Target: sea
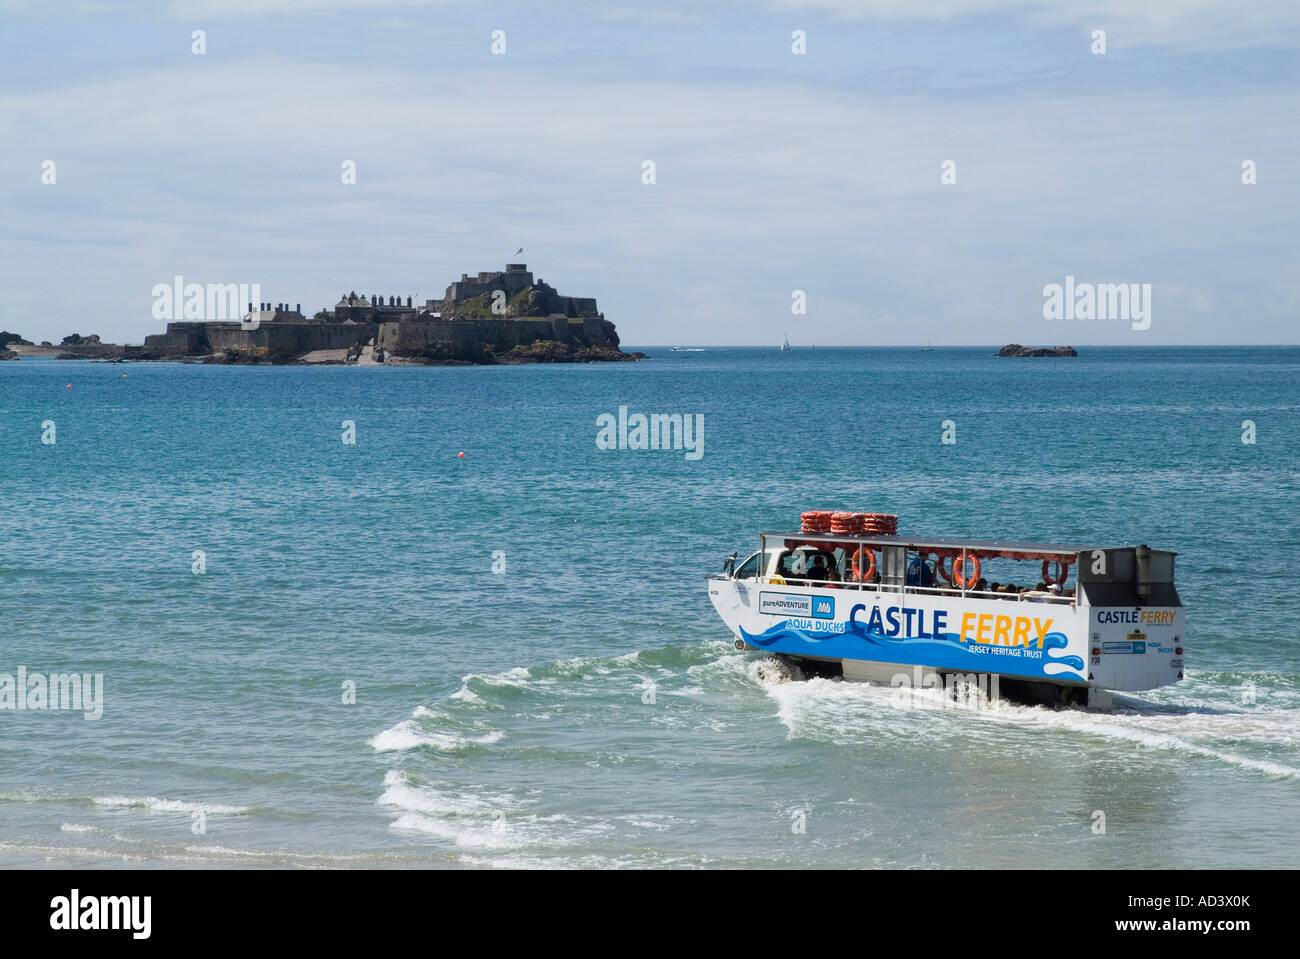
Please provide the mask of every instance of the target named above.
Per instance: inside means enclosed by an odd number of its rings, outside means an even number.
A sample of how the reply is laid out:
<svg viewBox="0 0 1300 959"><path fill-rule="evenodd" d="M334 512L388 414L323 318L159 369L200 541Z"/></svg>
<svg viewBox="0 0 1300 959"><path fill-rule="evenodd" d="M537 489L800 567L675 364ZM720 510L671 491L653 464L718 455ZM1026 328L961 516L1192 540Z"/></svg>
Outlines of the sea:
<svg viewBox="0 0 1300 959"><path fill-rule="evenodd" d="M708 349L650 349L639 363L489 367L264 367L36 360L0 362L0 867L505 868L1291 868L1300 854L1300 528L1300 348L1081 348L1078 358L1005 359L986 348ZM1187 620L1184 682L1118 696L1112 712L923 700L902 708L891 689L782 672L760 653L740 652L708 601L706 577L757 548L759 532L794 529L808 508L897 513L901 533L1172 549ZM624 414L680 414L701 427L696 450L601 448L599 431ZM25 677L83 676L81 708L53 709L17 686Z"/></svg>

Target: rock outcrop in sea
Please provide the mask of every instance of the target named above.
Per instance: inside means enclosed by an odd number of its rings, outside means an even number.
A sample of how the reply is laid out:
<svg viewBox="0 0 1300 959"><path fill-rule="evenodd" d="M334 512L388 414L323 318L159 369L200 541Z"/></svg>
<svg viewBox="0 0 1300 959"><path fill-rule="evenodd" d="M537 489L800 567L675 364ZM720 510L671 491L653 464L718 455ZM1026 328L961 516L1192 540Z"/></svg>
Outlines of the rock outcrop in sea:
<svg viewBox="0 0 1300 959"><path fill-rule="evenodd" d="M1000 349L996 355L1000 357L1074 357L1078 355L1076 350L1069 346L1058 346L1050 348L1036 348L1026 347L1019 344L1008 344Z"/></svg>

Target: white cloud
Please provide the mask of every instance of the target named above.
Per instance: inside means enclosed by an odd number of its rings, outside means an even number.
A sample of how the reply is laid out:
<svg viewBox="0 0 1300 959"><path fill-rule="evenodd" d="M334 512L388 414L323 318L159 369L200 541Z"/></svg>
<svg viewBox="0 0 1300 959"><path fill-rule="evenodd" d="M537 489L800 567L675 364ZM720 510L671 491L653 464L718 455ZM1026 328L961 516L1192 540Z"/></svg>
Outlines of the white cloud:
<svg viewBox="0 0 1300 959"><path fill-rule="evenodd" d="M593 8L599 17L606 20L632 22L650 26L690 26L703 22L703 17L694 9L674 9L658 0L650 0L639 4L622 4L612 6L601 4Z"/></svg>
<svg viewBox="0 0 1300 959"><path fill-rule="evenodd" d="M826 14L840 19L922 23L955 21L982 16L1005 16L1037 26L1074 27L1085 33L1101 28L1107 32L1108 49L1142 45L1203 49L1226 48L1276 43L1300 33L1300 5L1291 0L1252 0L1248 4L1222 0L992 0L763 0L763 6L773 11Z"/></svg>
<svg viewBox="0 0 1300 959"><path fill-rule="evenodd" d="M208 18L213 19L248 19L272 16L296 16L315 13L355 12L372 12L386 8L409 7L433 7L472 0L168 0L166 7L167 14L178 19Z"/></svg>
<svg viewBox="0 0 1300 959"><path fill-rule="evenodd" d="M485 70L430 84L423 65L352 68L265 58L238 63L211 61L36 94L0 94L0 139L16 146L0 162L1 258L14 270L0 326L50 340L72 331L66 316L94 317L92 332L137 342L156 327L147 310L151 285L180 273L199 282L262 282L265 297L323 307L345 290L435 296L459 273L498 266L521 244L531 265L563 292L597 296L628 342L776 342L784 331L804 343L1115 342L1123 324L1042 328L1041 287L1070 275L1097 281L1149 282L1189 291L1181 300L1170 296L1148 342L1221 342L1238 336L1221 311L1257 315L1295 295L1278 286L1300 186L1276 174L1300 148L1290 117L1300 114L1300 94L1181 98L1165 95L1060 97L1015 95L974 101L915 96L889 98L793 85L743 86L634 80L596 84L558 72ZM1288 317L1275 312L1254 332L1264 342L1282 342ZM49 156L59 161L58 186L40 186L39 163ZM809 291L808 318L789 315L790 290ZM1260 186L1239 183L1243 155L1260 163ZM958 185L940 185L940 163L957 160ZM338 182L344 159L358 162L357 186ZM657 161L657 185L640 184L641 160ZM904 327L883 322L887 315L915 318Z"/></svg>

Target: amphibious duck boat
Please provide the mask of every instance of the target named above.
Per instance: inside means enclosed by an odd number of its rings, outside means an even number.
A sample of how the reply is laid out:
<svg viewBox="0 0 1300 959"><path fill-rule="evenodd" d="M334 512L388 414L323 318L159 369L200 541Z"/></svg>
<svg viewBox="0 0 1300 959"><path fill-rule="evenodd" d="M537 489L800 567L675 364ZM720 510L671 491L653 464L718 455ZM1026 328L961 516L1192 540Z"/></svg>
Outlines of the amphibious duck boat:
<svg viewBox="0 0 1300 959"><path fill-rule="evenodd" d="M1154 549L899 536L892 514L805 512L800 531L762 533L758 550L737 566L733 553L723 574L708 577L709 598L741 648L791 658L807 672L886 684L945 687L958 678L1022 701L1110 707L1109 690L1146 690L1183 679L1184 613L1173 579L1175 553ZM1042 576L1032 587L1009 581Z"/></svg>

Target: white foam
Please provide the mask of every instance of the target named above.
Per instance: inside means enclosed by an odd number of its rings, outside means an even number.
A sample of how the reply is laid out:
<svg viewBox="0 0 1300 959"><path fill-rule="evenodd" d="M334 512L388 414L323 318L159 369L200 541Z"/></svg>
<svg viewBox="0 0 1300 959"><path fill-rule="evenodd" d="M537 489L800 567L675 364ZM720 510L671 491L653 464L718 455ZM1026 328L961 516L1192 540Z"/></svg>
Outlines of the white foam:
<svg viewBox="0 0 1300 959"><path fill-rule="evenodd" d="M770 676L756 674L753 661L748 670L777 707L777 717L791 736L843 743L900 736L914 740L920 737L975 731L971 723L1006 722L1022 728L1029 725L1059 730L1064 736L1090 735L1153 750L1163 750L1231 765L1272 777L1300 780L1300 768L1276 755L1296 756L1296 744L1300 739L1300 710L1233 706L1216 708L1189 697L1191 690L1176 687L1147 694L1153 699L1130 698L1145 694L1124 694L1119 697L1120 708L1111 712L1018 705L1007 701L957 703L947 700L940 689L906 689L912 708L897 709L897 698L903 691L861 683L819 679L791 683L777 670ZM1222 695L1223 689L1207 686L1206 693ZM1264 749L1274 755L1258 755Z"/></svg>
<svg viewBox="0 0 1300 959"><path fill-rule="evenodd" d="M516 667L500 673L490 674L473 673L462 677L462 682L466 683L471 680L477 680L485 685L494 686L524 686L530 681L531 675L529 668L525 667Z"/></svg>
<svg viewBox="0 0 1300 959"><path fill-rule="evenodd" d="M449 699L463 702L471 704L478 704L483 702L482 698L469 689L467 685L463 683L461 687L457 692L450 695Z"/></svg>
<svg viewBox="0 0 1300 959"><path fill-rule="evenodd" d="M399 751L426 746L447 752L453 752L474 746L495 744L505 736L501 730L492 730L477 736L450 732L440 732L425 730L412 720L405 720L373 737L369 743L377 752Z"/></svg>
<svg viewBox="0 0 1300 959"><path fill-rule="evenodd" d="M417 832L448 840L458 846L481 849L510 848L526 844L517 827L497 826L493 823L465 822L410 812L398 817L391 825L393 830Z"/></svg>
<svg viewBox="0 0 1300 959"><path fill-rule="evenodd" d="M1128 742L1147 748L1189 753L1277 777L1300 779L1300 769L1270 760L1261 759L1220 748L1219 740L1226 738L1234 742L1259 741L1253 736L1240 734L1249 730L1257 730L1258 723L1256 717L1247 717L1248 721L1242 725L1237 714L1167 716L1111 714L1073 710L1052 711L1040 709L1034 719L1041 724ZM1212 735L1217 738L1208 742L1194 740L1187 735L1175 735L1162 726L1177 728L1184 727L1193 735ZM1290 718L1287 723L1294 733L1297 721Z"/></svg>
<svg viewBox="0 0 1300 959"><path fill-rule="evenodd" d="M798 666L788 660L775 657L767 657L752 661L747 664L747 673L755 683L769 688L787 683L798 682L804 680L804 675Z"/></svg>
<svg viewBox="0 0 1300 959"><path fill-rule="evenodd" d="M523 808L520 801L510 794L467 791L486 787L463 787L458 790L440 783L414 784L402 771L390 770L384 778L385 791L378 800L379 804L429 815L483 816Z"/></svg>
<svg viewBox="0 0 1300 959"><path fill-rule="evenodd" d="M98 796L89 798L94 805L113 808L145 808L154 812L177 812L186 813L201 812L207 815L246 815L251 813L251 808L212 803L192 802L148 796L142 797L116 796Z"/></svg>
<svg viewBox="0 0 1300 959"><path fill-rule="evenodd" d="M136 797L116 795L106 796L65 796L30 793L0 793L0 800L28 803L48 802L89 803L95 806L110 808L143 808L155 812L201 812L214 815L247 815L252 813L252 808L211 803L181 801L151 796Z"/></svg>

